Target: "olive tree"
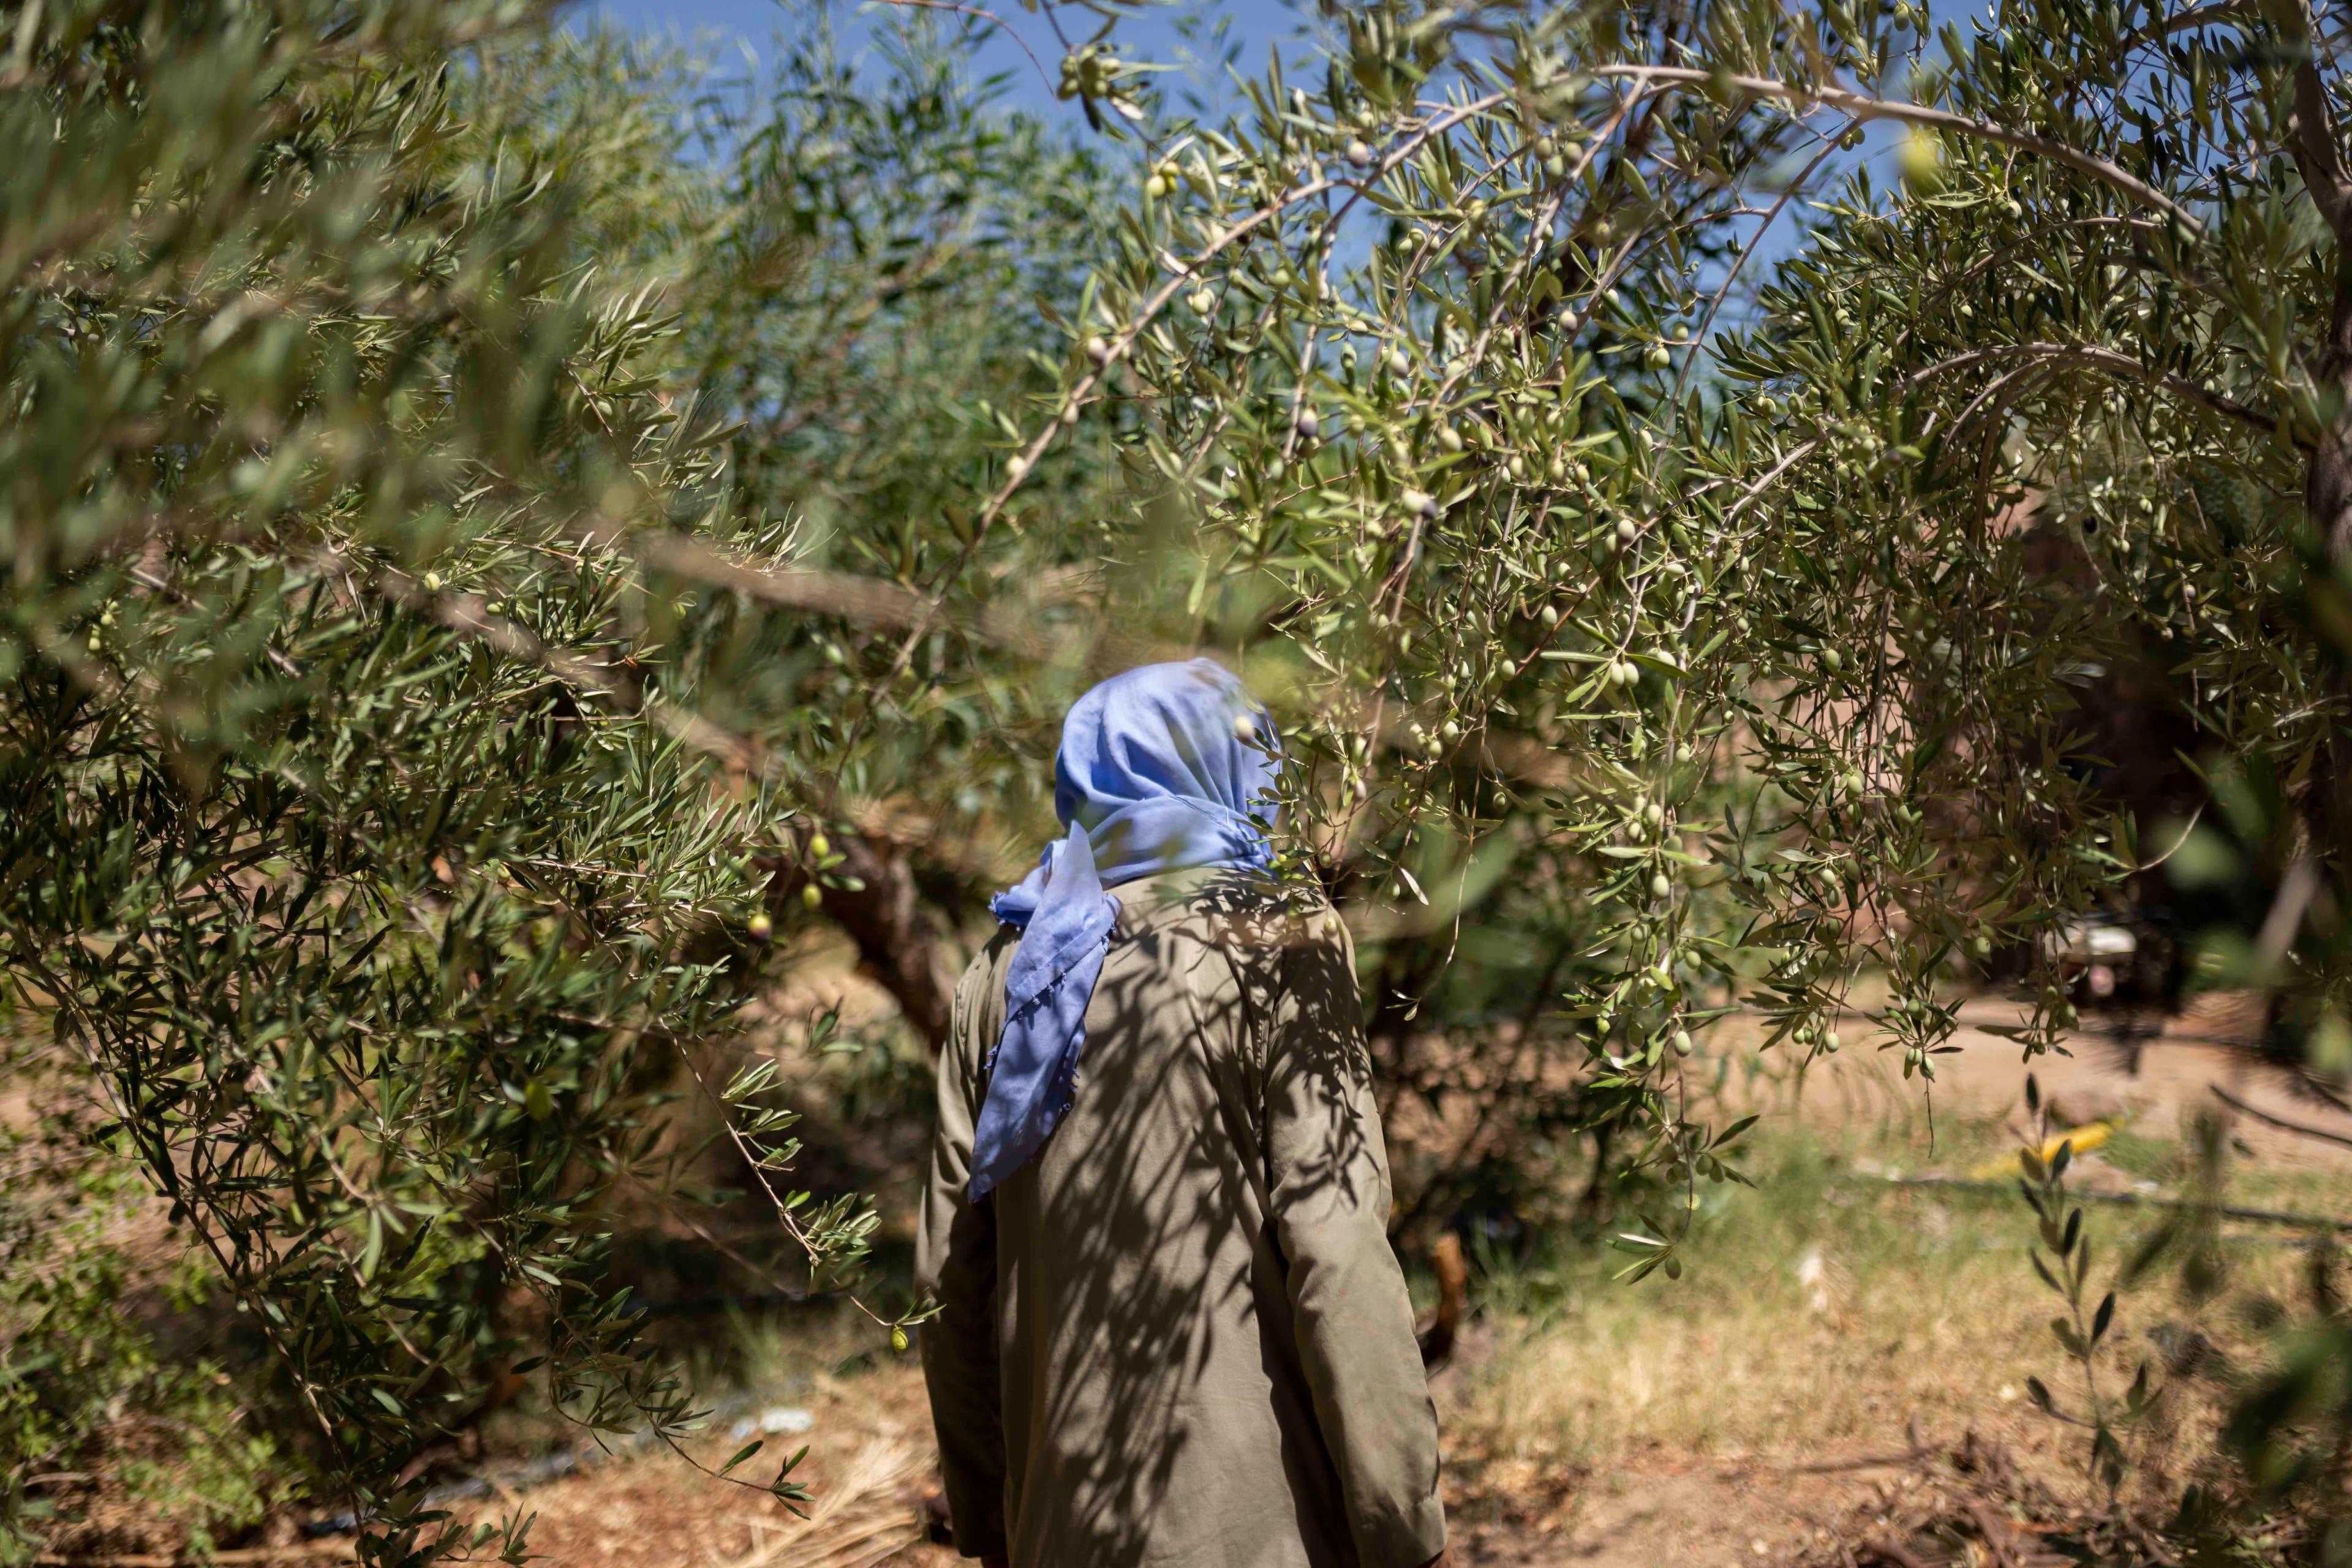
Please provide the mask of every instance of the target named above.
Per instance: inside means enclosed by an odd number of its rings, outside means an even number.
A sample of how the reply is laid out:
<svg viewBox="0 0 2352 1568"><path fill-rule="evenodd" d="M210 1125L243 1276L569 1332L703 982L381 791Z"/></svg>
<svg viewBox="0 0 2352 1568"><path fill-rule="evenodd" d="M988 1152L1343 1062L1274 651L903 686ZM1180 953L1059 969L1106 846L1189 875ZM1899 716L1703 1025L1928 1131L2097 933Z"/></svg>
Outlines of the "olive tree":
<svg viewBox="0 0 2352 1568"><path fill-rule="evenodd" d="M975 553L1011 527L1042 466L1087 442L1117 447L1134 498L1091 603L1110 647L1221 645L1280 700L1299 861L1367 903L1367 929L1435 942L1400 973L1400 1038L1421 985L1454 983L1454 935L1480 899L1548 898L1557 921L1508 962L1543 994L1513 1026L1581 1058L1570 1122L1630 1130L1649 1165L1680 1184L1724 1173L1721 1130L1685 1110L1688 1062L1728 1008L1760 1009L1764 1046L1806 1059L1843 1045L1832 1020L1863 965L1888 977L1881 1036L1924 1079L1953 1026L1938 978L2013 951L2045 963L2053 933L2176 846L2207 784L2273 883L2206 952L2207 974L2273 985L2304 1037L2331 1040L2337 684L2327 450L2341 413L2320 320L2333 321L2333 77L2296 15L2045 5L1929 37L1915 7L1375 5L1351 9L1320 79L1255 79L1246 112L1219 126L1156 118L1139 66L1097 43L1073 52L1071 89L1135 111L1138 192L1068 328L1061 380L1021 420L973 521ZM2134 798L2082 706L2086 689L2114 707L2118 669L2181 731L2198 769ZM1749 257L1880 120L1901 128L1901 187L1851 181L1798 258L1762 278ZM884 704L922 685L910 657L972 585L959 555L927 583L932 606L871 671ZM2022 1047L2047 1050L2074 1019L2055 974L2042 975ZM1639 1270L1675 1261L1673 1225L1627 1235ZM2220 864L2200 838L2179 868Z"/></svg>
<svg viewBox="0 0 2352 1568"><path fill-rule="evenodd" d="M2343 921L2352 861L2346 833L2352 532L2346 526L2347 213L2338 24L2291 6L2008 5L1916 45L1936 133L1906 145L1902 193L1853 183L1761 300L1766 324L1725 344L1733 420L1769 434L1769 464L1733 459L1721 471L1816 563L1774 595L1847 652L1847 711L1878 720L1858 738L1866 786L1905 822L1914 870L1898 905L1906 921L1993 948L2112 898L2158 913L2179 955L2168 989L2236 988L2264 999L2260 1054L2338 1102L2352 1068L2352 961ZM2290 1505L2315 1562L2342 1562L2352 1542L2342 1463L2352 1425L2339 1390L2344 1341L2336 1268L2323 1258L2311 1268L2308 1309L2282 1314L2221 1436L2241 1467L2217 1489L2189 1490L2147 1555L2242 1551L2259 1510ZM2053 1283L2075 1311L2054 1326L2081 1387L2033 1396L2089 1433L2092 1470L2114 1489L2156 1388L2133 1373L2116 1298L2170 1255L2191 1310L2221 1289L2227 1271L2193 1208L2156 1229L2099 1280L2060 1198L2064 1161L2032 1173ZM2025 1049L2057 1048L2075 1017L2057 975L2039 975ZM2216 1203L2227 1142L2210 1123L2192 1142L2190 1198ZM1828 724L1791 739L1801 756L1841 754ZM2103 1363L2124 1363L2102 1399Z"/></svg>
<svg viewBox="0 0 2352 1568"><path fill-rule="evenodd" d="M1458 936L1484 900L1515 911L1471 962L1508 978L1463 995L1456 1052L1501 1024L1517 1060L1484 1079L1489 1107L1520 1131L1623 1129L1638 1159L1677 1184L1730 1173L1718 1152L1738 1130L1707 1127L1676 1088L1708 1025L1769 968L1773 1037L1813 1048L1858 941L1895 944L1916 979L1937 962L1927 933L1861 932L1827 906L1859 856L1829 847L1845 829L1791 763L1768 790L1756 764L1787 633L1750 587L1780 558L1763 512L1707 484L1699 445L1719 426L1696 350L1714 314L1696 280L1736 279L1758 214L1744 191L1830 150L1834 135L1752 93L1702 92L1658 58L1716 58L1759 79L1811 71L1829 51L1876 69L1869 46L1761 6L1684 10L1373 6L1348 14L1346 42L1317 81L1255 80L1248 114L1225 126L1146 124L1139 193L1072 322L1064 379L1024 424L978 521L996 527L1066 438L1115 442L1134 495L1128 571L1108 575L1099 599L1106 622L1228 648L1284 714L1291 840L1395 963L1374 1027L1403 1053L1421 1002L1459 984ZM1675 1263L1670 1234L1632 1231L1640 1268ZM1093 79L1115 98L1132 69L1113 58ZM1464 1184L1468 1145L1430 1175ZM1853 767L1843 755L1818 776L1832 795Z"/></svg>
<svg viewBox="0 0 2352 1568"><path fill-rule="evenodd" d="M1773 324L1726 344L1724 366L1744 384L1727 417L1772 432L1775 470L1755 503L1822 561L1806 610L1861 662L1846 678L1891 727L1864 767L1927 823L1916 837L1948 858L1926 889L1939 917L1995 941L2095 903L2118 881L2176 908L2191 984L2257 987L2272 994L2270 1049L2330 1080L2352 1067L2338 921L2347 862L2343 816L2347 548L2338 461L2345 300L2338 298L2340 86L2321 37L2299 12L2033 5L1920 43L1922 79L1951 127L1906 147L1909 193L1891 201L1857 183L1761 301ZM2072 1010L2053 986L2028 1043L2046 1045Z"/></svg>
<svg viewBox="0 0 2352 1568"><path fill-rule="evenodd" d="M603 1275L601 1201L664 1175L663 1131L640 1059L729 1029L764 879L755 856L785 841L787 814L752 741L705 714L712 667L672 640L659 562L759 550L759 531L726 507L716 431L666 395L651 371L674 328L651 293L583 265L572 237L602 189L460 117L452 95L470 49L543 19L512 4L139 5L97 0L14 12L1 176L0 494L13 571L0 596L0 976L16 1032L48 1036L47 1065L100 1109L68 1138L24 1142L138 1172L196 1263L189 1289L223 1291L270 1353L301 1447L379 1522L360 1545L369 1562L419 1562L463 1544L418 1514L412 1455L522 1377L588 1426L679 1432L692 1415L685 1391L641 1343L642 1318ZM25 1558L73 1510L81 1454L103 1436L80 1415L88 1365L52 1352L95 1317L125 1334L97 1252L43 1262L55 1232L9 1215L5 1552ZM803 1206L779 1193L779 1215L818 1268L855 1259L873 1222L852 1199ZM745 1149L766 1178L784 1124L751 1081L707 1087L738 1105ZM517 1557L520 1527L478 1545ZM789 1464L768 1489L796 1501Z"/></svg>

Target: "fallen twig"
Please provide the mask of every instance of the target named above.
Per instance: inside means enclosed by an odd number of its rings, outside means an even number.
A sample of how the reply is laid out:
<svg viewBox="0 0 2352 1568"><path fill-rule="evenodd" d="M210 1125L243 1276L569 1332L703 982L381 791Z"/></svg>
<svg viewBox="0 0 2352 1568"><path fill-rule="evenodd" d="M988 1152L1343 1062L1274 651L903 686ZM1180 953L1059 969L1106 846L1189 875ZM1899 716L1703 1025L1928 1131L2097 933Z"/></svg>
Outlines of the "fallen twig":
<svg viewBox="0 0 2352 1568"><path fill-rule="evenodd" d="M2223 1205L2204 1205L2190 1201L2141 1194L2069 1191L2072 1199L2126 1205L2210 1212L2221 1217L2341 1231L2352 1231L2352 1221L2305 1213ZM2010 1195L2014 1190L2005 1184L1957 1177L1889 1175L1862 1178L1893 1185L1970 1191Z"/></svg>
<svg viewBox="0 0 2352 1568"><path fill-rule="evenodd" d="M2017 1561L2008 1538L2015 1535L2014 1528L1991 1515L1979 1500L1971 1499L1964 1504L1965 1511L1977 1527L1980 1538L1992 1560L1991 1568L2016 1568Z"/></svg>
<svg viewBox="0 0 2352 1568"><path fill-rule="evenodd" d="M2352 1137L2302 1124L2260 1110L2233 1096L2218 1085L2209 1085L2211 1093L2231 1108L2269 1126L2347 1148L2352 1148Z"/></svg>
<svg viewBox="0 0 2352 1568"><path fill-rule="evenodd" d="M1797 1465L1754 1463L1735 1466L1717 1472L1719 1479L1731 1479L1763 1471L1785 1475L1825 1475L1875 1468L1898 1468L1916 1466L1934 1456L1936 1451L1921 1446L1907 1451L1861 1456L1842 1460L1823 1461Z"/></svg>

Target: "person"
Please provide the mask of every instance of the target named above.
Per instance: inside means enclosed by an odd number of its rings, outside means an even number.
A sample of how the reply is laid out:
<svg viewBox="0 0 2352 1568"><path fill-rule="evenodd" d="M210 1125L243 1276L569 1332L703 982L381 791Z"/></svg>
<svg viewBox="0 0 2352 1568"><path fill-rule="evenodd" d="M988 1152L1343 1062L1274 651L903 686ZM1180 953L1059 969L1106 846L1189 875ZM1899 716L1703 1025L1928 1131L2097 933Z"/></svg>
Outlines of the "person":
<svg viewBox="0 0 2352 1568"><path fill-rule="evenodd" d="M918 1246L918 1281L938 1302L919 1334L954 1540L961 1554L1021 1568L1432 1568L1445 1562L1436 1431L1404 1281L1384 1232L1391 1200L1348 934L1320 893L1282 885L1269 873L1275 728L1228 670L1199 659L1136 668L1095 687L1066 714L1057 759L1055 808L1067 830L1024 880L992 902L1002 927L960 983L938 1079L939 1121Z"/></svg>

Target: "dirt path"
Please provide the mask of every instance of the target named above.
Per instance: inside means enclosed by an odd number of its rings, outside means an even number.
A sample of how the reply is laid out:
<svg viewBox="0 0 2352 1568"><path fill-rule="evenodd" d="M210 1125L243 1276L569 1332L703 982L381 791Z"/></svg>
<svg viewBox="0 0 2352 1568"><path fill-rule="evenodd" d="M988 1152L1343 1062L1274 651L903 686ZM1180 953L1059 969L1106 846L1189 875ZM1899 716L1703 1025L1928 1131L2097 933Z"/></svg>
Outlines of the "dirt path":
<svg viewBox="0 0 2352 1568"><path fill-rule="evenodd" d="M1659 1460L1633 1466L1591 1484L1570 1520L1491 1527L1463 1520L1454 1524L1454 1546L1465 1563L1478 1568L1747 1568L1786 1562L1799 1550L1851 1532L1857 1510L1911 1484L1909 1476L1897 1466L1867 1464L1874 1455L1837 1461L1849 1467L1806 1474L1777 1468Z"/></svg>
<svg viewBox="0 0 2352 1568"><path fill-rule="evenodd" d="M818 1378L813 1388L727 1421L688 1450L706 1467L719 1468L752 1437L764 1437L767 1450L743 1464L739 1473L758 1484L772 1479L781 1458L806 1444L809 1457L794 1473L817 1497L809 1520L803 1521L753 1486L716 1479L669 1452L655 1451L606 1459L547 1486L478 1505L476 1518L493 1522L513 1510L537 1513L529 1543L540 1560L566 1568L856 1568L883 1562L944 1565L958 1561L950 1551L919 1547L921 1498L935 1483L935 1458L919 1372L909 1356L853 1379ZM760 1431L763 1415L775 1432Z"/></svg>
<svg viewBox="0 0 2352 1568"><path fill-rule="evenodd" d="M803 1476L823 1500L815 1524L803 1526L762 1494L712 1480L668 1456L614 1461L508 1501L539 1512L530 1543L552 1563L591 1568L945 1568L959 1561L947 1547L919 1543L921 1495L935 1484L927 1406L911 1357L847 1381L823 1381L795 1402L814 1421L805 1436L771 1438L773 1453L810 1443ZM1770 1462L1656 1454L1629 1459L1600 1474L1487 1476L1486 1496L1453 1500L1456 1560L1466 1568L1758 1568L1858 1540L1880 1515L1895 1513L1913 1478L1884 1451L1774 1457ZM2225 1006L2209 1006L2176 1023L2160 1037L2119 1047L2088 1032L2071 1043L2074 1055L2022 1062L2016 1045L1983 1031L2014 1017L1998 1004L1971 1004L1954 1055L1941 1058L1933 1104L1937 1117L2011 1118L2020 1111L2024 1074L2033 1072L2064 1123L2109 1119L2169 1139L2198 1111L2221 1110L2253 1162L2278 1169L2352 1173L2352 1149L2298 1135L2228 1110L2214 1088L2266 1114L2352 1139L2352 1115L2319 1102L2212 1040L2243 1037L2248 1020ZM1864 1118L1890 1128L1932 1168L1926 1100L1859 1040L1793 1093L1786 1081L1759 1089L1775 1113L1828 1128ZM1986 1413L1986 1427L2031 1462L2050 1436L2014 1405ZM1464 1349L1471 1366L1445 1373L1435 1388L1442 1409L1460 1401L1478 1359L1475 1337ZM743 1440L719 1432L697 1452L716 1465ZM1927 1443L1957 1441L1958 1432L1922 1432Z"/></svg>
<svg viewBox="0 0 2352 1568"><path fill-rule="evenodd" d="M803 1525L767 1497L699 1475L670 1455L613 1461L508 1501L538 1514L530 1542L547 1563L571 1568L938 1568L961 1562L949 1547L919 1542L921 1495L936 1484L919 1373L905 1361L846 1382L826 1384L800 1405L814 1421L803 1436L812 1452L802 1471L820 1498L816 1519ZM1548 1563L1598 1568L1719 1568L1781 1561L1822 1531L1843 1528L1862 1500L1905 1482L1896 1468L1866 1464L1811 1474L1721 1462L1694 1464L1659 1458L1592 1479L1541 1511L1507 1519L1457 1500L1453 1545L1463 1568L1536 1568ZM705 1463L721 1463L731 1446L713 1442L696 1447ZM500 1507L483 1504L480 1518L496 1520Z"/></svg>
<svg viewBox="0 0 2352 1568"><path fill-rule="evenodd" d="M803 1405L815 1419L803 1438L813 1448L803 1472L821 1498L815 1520L803 1525L770 1500L698 1474L670 1456L649 1456L614 1463L509 1500L538 1514L530 1542L547 1563L569 1568L950 1568L961 1561L950 1548L919 1541L921 1495L937 1483L919 1372L905 1362L820 1391ZM1748 1568L1779 1563L1867 1523L1874 1500L1893 1500L1911 1480L1891 1455L1828 1456L1803 1468L1652 1458L1561 1491L1536 1481L1524 1506L1501 1518L1491 1506L1454 1500L1452 1548L1461 1568ZM720 1462L728 1447L712 1443L699 1450L706 1462ZM481 1517L494 1520L500 1510L485 1504Z"/></svg>

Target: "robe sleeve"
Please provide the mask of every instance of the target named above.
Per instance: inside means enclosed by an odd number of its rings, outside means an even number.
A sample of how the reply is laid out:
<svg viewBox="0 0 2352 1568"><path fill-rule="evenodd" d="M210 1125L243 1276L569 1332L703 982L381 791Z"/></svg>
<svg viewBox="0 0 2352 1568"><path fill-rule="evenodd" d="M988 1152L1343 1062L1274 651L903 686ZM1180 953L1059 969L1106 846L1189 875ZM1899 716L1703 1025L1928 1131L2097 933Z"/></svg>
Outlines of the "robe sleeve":
<svg viewBox="0 0 2352 1568"><path fill-rule="evenodd" d="M921 1357L933 1415L956 1550L964 1557L978 1557L1007 1551L1003 1496L1006 1471L996 1332L997 1258L993 1204L968 1198L974 1127L983 1088L975 1034L985 1012L978 994L993 975L992 950L975 962L956 990L950 1035L938 1071L938 1119L928 1191L919 1225L916 1283L940 1305L940 1312L921 1328Z"/></svg>
<svg viewBox="0 0 2352 1568"><path fill-rule="evenodd" d="M1417 1344L1407 1288L1384 1231L1391 1196L1349 945L1337 917L1324 910L1312 918L1282 967L1283 979L1266 1009L1265 1123L1271 1197L1305 1368L1320 1430L1338 1472L1357 1552L1363 1568L1420 1568L1444 1549L1436 1422Z"/></svg>

